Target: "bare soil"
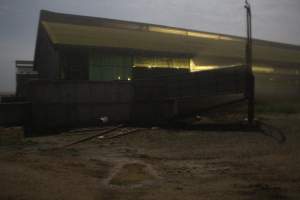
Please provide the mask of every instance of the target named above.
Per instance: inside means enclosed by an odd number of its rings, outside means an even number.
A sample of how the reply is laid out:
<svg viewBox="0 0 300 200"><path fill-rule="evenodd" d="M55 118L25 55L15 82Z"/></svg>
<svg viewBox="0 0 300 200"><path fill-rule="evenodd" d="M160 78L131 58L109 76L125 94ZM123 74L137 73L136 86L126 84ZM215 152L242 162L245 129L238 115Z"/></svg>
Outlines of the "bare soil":
<svg viewBox="0 0 300 200"><path fill-rule="evenodd" d="M63 133L59 135L26 139L24 144L15 146L0 147L0 200L62 200L67 199L78 200L95 199L99 200L104 199L114 200L121 199L170 199L174 200L211 199L233 200L238 199L300 199L300 114L294 114L282 115L276 114L260 116L266 123L280 129L282 133L270 129L264 133L257 131L215 131L150 129L116 138L104 140L96 138L92 140L66 148L56 148L96 133L87 132L83 133Z"/></svg>

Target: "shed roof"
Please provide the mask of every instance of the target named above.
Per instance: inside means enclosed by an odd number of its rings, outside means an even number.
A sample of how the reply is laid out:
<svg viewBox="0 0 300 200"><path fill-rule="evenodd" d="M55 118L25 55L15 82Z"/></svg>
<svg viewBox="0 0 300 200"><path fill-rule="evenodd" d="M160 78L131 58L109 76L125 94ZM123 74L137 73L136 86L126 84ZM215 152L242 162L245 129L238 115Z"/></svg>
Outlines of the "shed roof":
<svg viewBox="0 0 300 200"><path fill-rule="evenodd" d="M40 22L40 26L43 26L47 32L53 44L100 47L109 48L119 48L173 53L188 54L195 55L218 56L236 58L240 58L244 57L244 52L245 42L244 38L234 36L204 32L179 28L163 26L161 25L149 24L108 19L56 13L48 11L41 11ZM298 46L271 42L259 40L254 40L254 59L259 60L277 62L300 63L300 47Z"/></svg>

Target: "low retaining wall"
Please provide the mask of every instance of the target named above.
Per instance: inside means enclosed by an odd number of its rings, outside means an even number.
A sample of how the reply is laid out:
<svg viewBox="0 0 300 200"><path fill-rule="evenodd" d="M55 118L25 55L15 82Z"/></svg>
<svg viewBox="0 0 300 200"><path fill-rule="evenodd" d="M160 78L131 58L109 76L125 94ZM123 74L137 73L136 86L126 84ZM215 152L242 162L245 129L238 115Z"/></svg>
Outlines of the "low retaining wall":
<svg viewBox="0 0 300 200"><path fill-rule="evenodd" d="M27 102L17 102L13 103L0 103L0 126L19 126L24 124L30 117L31 104Z"/></svg>
<svg viewBox="0 0 300 200"><path fill-rule="evenodd" d="M15 126L25 124L25 131L42 132L48 132L54 129L90 126L98 125L102 116L107 116L111 122L120 123L128 122L151 123L156 123L180 115L191 115L210 107L221 104L240 99L244 97L245 83L245 68L241 66L224 69L170 76L163 76L150 79L139 79L131 81L93 81L37 80L29 82L24 91L26 100L31 103L8 103L0 104L0 125L5 126ZM256 93L257 100L265 95L268 99L275 96L276 91L281 93L284 92L284 99L288 96L293 97L299 93L299 88L295 89L295 86L290 84L291 80L278 82L278 77L273 81L264 81L268 79L257 76ZM279 90L280 87L274 84L280 84L283 88ZM293 82L298 84L298 79ZM281 83L285 83L284 88Z"/></svg>
<svg viewBox="0 0 300 200"><path fill-rule="evenodd" d="M243 67L239 66L219 70L159 77L146 80L120 81L91 81L39 80L30 82L27 86L25 93L28 100L32 103L31 112L31 123L26 126L31 127L34 132L46 132L53 129L74 127L91 126L95 126L100 122L99 118L103 116L107 116L111 122L119 123L123 122L155 123L183 114L195 113L200 109L210 106L211 100L207 101L205 105L200 102L205 102L207 98L212 97L223 101L227 99L222 97L233 94L243 94L245 85L245 71ZM219 104L216 100L214 104Z"/></svg>
<svg viewBox="0 0 300 200"><path fill-rule="evenodd" d="M100 121L96 119L106 115L110 121L117 122L125 122L130 120L130 111L133 93L131 85L126 81L111 82L89 81L47 81L39 80L30 83L27 89L26 95L28 99L32 104L32 121L28 126L32 127L34 132L39 131L43 132L48 129L48 130L60 128L91 126L97 125Z"/></svg>

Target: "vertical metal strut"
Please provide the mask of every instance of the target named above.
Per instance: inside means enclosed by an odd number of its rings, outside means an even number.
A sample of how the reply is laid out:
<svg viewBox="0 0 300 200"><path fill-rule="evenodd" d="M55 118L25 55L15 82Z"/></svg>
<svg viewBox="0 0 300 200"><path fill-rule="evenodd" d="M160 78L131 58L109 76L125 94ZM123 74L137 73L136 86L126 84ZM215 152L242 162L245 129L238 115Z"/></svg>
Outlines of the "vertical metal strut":
<svg viewBox="0 0 300 200"><path fill-rule="evenodd" d="M253 74L252 65L252 61L253 57L252 52L252 47L253 43L252 38L252 18L251 7L248 1L249 0L245 0L246 17L247 21L247 33L246 52L246 68L247 66L246 75L246 91L245 95L248 100L248 120L249 124L253 124L255 112L255 100L254 102L255 96L255 79Z"/></svg>

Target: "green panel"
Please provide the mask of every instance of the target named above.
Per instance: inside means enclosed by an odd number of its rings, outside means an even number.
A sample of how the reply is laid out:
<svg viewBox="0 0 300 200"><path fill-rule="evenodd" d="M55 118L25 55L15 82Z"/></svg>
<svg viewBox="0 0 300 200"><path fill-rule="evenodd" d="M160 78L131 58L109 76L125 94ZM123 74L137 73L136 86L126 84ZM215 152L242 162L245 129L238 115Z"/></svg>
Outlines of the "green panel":
<svg viewBox="0 0 300 200"><path fill-rule="evenodd" d="M90 57L90 67L89 74L90 80L100 80L104 81L119 80L126 80L131 79L131 77L132 65L133 65L131 56L121 55L114 55L106 54L92 53Z"/></svg>
<svg viewBox="0 0 300 200"><path fill-rule="evenodd" d="M89 80L100 80L100 75L99 71L101 70L98 70L98 67L92 66L90 64L89 71Z"/></svg>
<svg viewBox="0 0 300 200"><path fill-rule="evenodd" d="M115 79L114 72L112 67L103 67L99 68L100 70L100 75L101 79L99 80L108 81L113 80ZM101 73L102 71L102 75Z"/></svg>

